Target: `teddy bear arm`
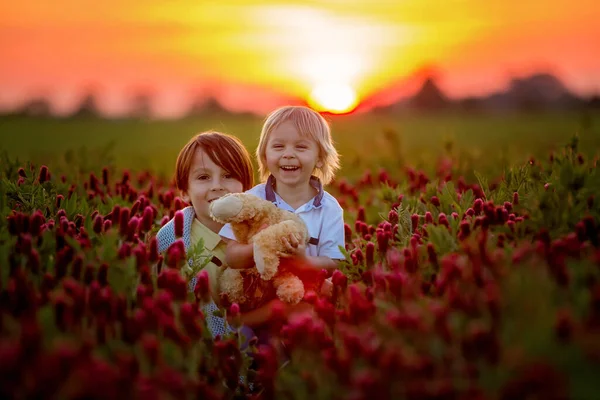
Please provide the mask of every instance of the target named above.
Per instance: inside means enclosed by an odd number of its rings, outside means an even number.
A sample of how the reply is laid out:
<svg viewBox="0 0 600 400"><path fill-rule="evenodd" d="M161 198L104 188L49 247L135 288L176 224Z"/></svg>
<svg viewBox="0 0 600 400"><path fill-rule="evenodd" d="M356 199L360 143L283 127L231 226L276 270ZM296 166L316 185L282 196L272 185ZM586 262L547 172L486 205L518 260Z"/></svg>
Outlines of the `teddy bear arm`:
<svg viewBox="0 0 600 400"><path fill-rule="evenodd" d="M259 272L262 279L264 280L268 280L273 278L277 272L279 262L279 258L276 251L277 251L272 242L258 240L253 241L253 255L257 271Z"/></svg>
<svg viewBox="0 0 600 400"><path fill-rule="evenodd" d="M245 299L243 282L243 278L240 271L235 269L226 268L223 272L220 278L219 283L219 288L221 293L227 296L230 302L234 303L243 303Z"/></svg>

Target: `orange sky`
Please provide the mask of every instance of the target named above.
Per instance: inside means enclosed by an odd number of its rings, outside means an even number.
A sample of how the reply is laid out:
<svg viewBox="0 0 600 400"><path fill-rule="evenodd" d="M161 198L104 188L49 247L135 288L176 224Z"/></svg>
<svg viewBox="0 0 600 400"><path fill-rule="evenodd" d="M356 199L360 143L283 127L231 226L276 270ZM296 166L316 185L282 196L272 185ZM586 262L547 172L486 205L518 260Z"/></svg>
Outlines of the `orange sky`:
<svg viewBox="0 0 600 400"><path fill-rule="evenodd" d="M175 116L183 110L193 92L215 93L224 104L234 109L264 112L286 100L286 95L307 99L316 86L333 83L351 86L361 99L383 90L388 103L401 94L388 90L424 65L435 65L441 69L441 86L452 96L482 93L503 87L512 73L517 75L541 69L555 73L574 91L585 95L600 92L600 26L600 12L594 0L509 0L489 2L478 0L409 0L369 1L345 0L281 2L269 1L139 0L93 2L85 0L27 1L3 2L0 7L0 107L13 107L38 92L51 97L58 112L67 112L77 101L83 89L93 87L99 90L102 109L110 114L117 114L125 108L130 90L151 88L156 95L156 109L159 115Z"/></svg>

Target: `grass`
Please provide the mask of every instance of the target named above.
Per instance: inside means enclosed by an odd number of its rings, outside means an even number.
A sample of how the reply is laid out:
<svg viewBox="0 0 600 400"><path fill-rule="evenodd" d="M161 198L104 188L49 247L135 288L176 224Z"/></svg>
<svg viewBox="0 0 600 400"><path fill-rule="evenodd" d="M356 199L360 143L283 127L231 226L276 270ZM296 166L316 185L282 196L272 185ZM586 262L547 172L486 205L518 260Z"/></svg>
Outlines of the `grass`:
<svg viewBox="0 0 600 400"><path fill-rule="evenodd" d="M600 146L600 113L562 112L531 115L506 114L488 115L443 114L431 115L416 114L391 116L365 115L336 116L330 118L334 140L343 160L343 168L339 175L352 179L369 169L384 167L392 170L406 164L430 170L440 153L451 151L460 161L460 170L469 175L475 169L484 172L516 162L522 162L531 156L540 157L560 148L576 133L580 138L580 149L590 157ZM162 176L171 175L178 151L194 133L213 128L239 137L251 152L255 150L263 118L248 116L214 115L210 117L163 121L72 119L35 119L20 117L0 118L0 149L16 157L55 168L68 168L77 160L81 168L111 164L115 167L136 170L145 169Z"/></svg>

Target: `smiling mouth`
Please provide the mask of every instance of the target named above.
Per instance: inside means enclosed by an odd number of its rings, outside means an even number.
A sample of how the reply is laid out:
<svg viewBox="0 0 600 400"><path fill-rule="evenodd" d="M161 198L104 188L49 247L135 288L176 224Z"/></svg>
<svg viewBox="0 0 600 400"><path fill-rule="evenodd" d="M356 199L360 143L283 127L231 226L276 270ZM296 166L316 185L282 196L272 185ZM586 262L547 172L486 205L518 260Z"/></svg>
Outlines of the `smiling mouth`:
<svg viewBox="0 0 600 400"><path fill-rule="evenodd" d="M280 170L281 169L285 171L295 171L299 169L301 167L295 166L280 166Z"/></svg>

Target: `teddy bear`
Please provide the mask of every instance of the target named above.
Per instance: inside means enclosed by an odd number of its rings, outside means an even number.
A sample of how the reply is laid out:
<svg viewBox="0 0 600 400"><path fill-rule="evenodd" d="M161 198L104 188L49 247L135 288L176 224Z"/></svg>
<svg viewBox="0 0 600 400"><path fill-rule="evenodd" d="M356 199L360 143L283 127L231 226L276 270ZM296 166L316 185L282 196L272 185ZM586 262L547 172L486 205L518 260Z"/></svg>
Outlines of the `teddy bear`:
<svg viewBox="0 0 600 400"><path fill-rule="evenodd" d="M248 193L229 193L211 202L209 209L211 217L219 223L229 223L238 242L246 244L252 243L255 264L255 268L241 269L225 268L221 276L219 285L221 296L225 295L230 303L237 303L242 307L249 304L257 305L252 297L268 296L269 289L281 300L289 304L297 304L304 297L305 291L304 284L300 278L286 267L280 263L278 252L286 250L282 239L292 234L301 243L307 244L309 239L307 227L300 217L293 213L279 208L269 201ZM247 282L255 280L252 285ZM267 282L257 282L259 279Z"/></svg>

